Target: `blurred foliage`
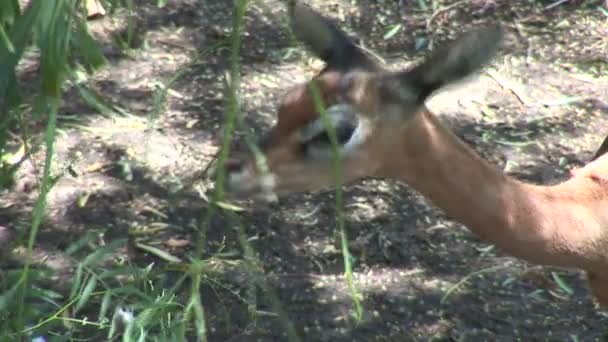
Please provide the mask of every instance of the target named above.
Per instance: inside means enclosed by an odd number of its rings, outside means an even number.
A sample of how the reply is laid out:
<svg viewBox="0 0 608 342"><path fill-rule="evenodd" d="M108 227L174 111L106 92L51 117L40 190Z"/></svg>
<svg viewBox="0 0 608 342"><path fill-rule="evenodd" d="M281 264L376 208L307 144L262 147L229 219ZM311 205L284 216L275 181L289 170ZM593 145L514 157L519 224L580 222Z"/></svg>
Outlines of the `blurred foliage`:
<svg viewBox="0 0 608 342"><path fill-rule="evenodd" d="M15 315L15 319L0 319L3 333L16 332L20 335L26 321L31 321L37 314L26 302L30 295L29 282L36 279L36 272L30 269L32 251L40 224L44 215L47 193L53 185L55 177L51 173L57 114L66 82L77 79L77 70L95 71L106 62L100 47L91 35L87 26L86 2L77 0L32 0L27 3L16 0L4 0L0 6L0 191L11 186L17 168L29 155L25 113L47 125L45 138L46 154L43 177L41 181L39 197L32 215L25 265L22 270L14 274L15 278L3 285L11 284L10 290L0 295L0 311ZM35 84L22 84L18 78L23 71L25 59L33 67ZM116 1L102 1L103 5L113 9L120 4ZM17 151L11 151L8 145L18 145Z"/></svg>
<svg viewBox="0 0 608 342"><path fill-rule="evenodd" d="M30 1L27 5L17 0L3 0L0 5L0 70L0 157L0 190L8 187L12 182L13 175L20 163L12 158L6 158L10 131L20 131L23 127L21 115L27 110L32 112L35 118L43 119L47 117L51 101L60 101L65 82L76 78L75 71L83 68L91 73L105 63L105 59L99 46L90 33L87 26L85 1L74 0ZM26 51L36 56L36 91L25 93L23 86L17 81L17 69L26 56ZM101 4L112 12L120 6L125 6L124 0L100 0ZM7 160L15 161L10 164Z"/></svg>

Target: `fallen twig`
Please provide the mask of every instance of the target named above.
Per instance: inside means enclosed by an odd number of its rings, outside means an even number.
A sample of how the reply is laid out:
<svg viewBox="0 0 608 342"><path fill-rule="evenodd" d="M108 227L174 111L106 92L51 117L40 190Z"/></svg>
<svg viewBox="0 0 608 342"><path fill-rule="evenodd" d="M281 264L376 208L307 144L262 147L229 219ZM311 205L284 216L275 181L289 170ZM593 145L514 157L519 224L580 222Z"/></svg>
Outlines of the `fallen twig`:
<svg viewBox="0 0 608 342"><path fill-rule="evenodd" d="M558 0L544 7L546 8L543 9L548 10L549 10L559 6L569 1L570 0Z"/></svg>
<svg viewBox="0 0 608 342"><path fill-rule="evenodd" d="M427 22L426 26L427 30L429 30L431 26L432 23L437 16L443 13L461 5L469 1L470 0L461 0L441 8L437 9L430 17Z"/></svg>
<svg viewBox="0 0 608 342"><path fill-rule="evenodd" d="M530 102L526 95L522 93L513 86L511 82L503 78L492 70L487 70L485 73L491 78L500 86L504 89L510 91L518 100L522 105L528 106Z"/></svg>

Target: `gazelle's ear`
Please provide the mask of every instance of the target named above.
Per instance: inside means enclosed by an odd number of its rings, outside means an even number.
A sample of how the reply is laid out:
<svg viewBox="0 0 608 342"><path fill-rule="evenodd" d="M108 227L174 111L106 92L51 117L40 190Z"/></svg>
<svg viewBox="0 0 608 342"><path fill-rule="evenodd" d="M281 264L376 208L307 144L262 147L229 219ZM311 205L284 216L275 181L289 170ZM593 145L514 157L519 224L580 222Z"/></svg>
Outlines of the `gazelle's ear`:
<svg viewBox="0 0 608 342"><path fill-rule="evenodd" d="M417 102L421 103L431 94L443 86L463 79L489 63L496 53L502 41L503 31L499 24L466 34L451 44L434 52L425 62L411 70L399 74L400 81L407 89L416 91Z"/></svg>
<svg viewBox="0 0 608 342"><path fill-rule="evenodd" d="M317 56L326 62L328 70L347 71L356 68L371 70L376 69L376 63L359 48L358 48L346 34L326 18L317 13L310 8L295 0L288 1L288 7L292 29L296 37L301 41Z"/></svg>

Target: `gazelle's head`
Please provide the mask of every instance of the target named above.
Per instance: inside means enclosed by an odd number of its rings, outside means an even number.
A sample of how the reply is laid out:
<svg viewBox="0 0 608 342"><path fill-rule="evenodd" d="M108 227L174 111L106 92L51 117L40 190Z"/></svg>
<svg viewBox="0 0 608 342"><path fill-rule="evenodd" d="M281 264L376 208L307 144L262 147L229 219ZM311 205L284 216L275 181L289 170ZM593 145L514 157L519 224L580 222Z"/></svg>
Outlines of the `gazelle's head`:
<svg viewBox="0 0 608 342"><path fill-rule="evenodd" d="M354 44L346 35L329 21L303 5L297 4L289 7L292 28L296 36L327 64L324 70L310 82L297 86L288 92L279 107L277 123L260 142L261 160L252 153L244 157L235 157L227 163L226 191L237 196L260 196L269 199L286 193L318 190L335 184L335 161L332 157L332 145L325 125L329 122L335 131L341 158L343 183L370 176L383 176L398 148L410 122L423 110L426 98L442 86L459 80L471 74L491 59L500 42L502 33L498 26L467 34L456 41L449 47L435 52L423 63L407 71L393 72L382 67ZM323 121L318 111L320 103L324 107L327 121Z"/></svg>

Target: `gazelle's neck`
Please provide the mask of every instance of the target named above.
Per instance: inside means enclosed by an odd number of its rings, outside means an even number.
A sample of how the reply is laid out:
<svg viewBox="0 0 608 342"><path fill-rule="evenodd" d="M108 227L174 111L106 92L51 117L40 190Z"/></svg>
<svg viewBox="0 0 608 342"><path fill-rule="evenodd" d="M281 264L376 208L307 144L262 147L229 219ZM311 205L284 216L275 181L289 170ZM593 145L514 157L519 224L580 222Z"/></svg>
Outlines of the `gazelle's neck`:
<svg viewBox="0 0 608 342"><path fill-rule="evenodd" d="M509 177L485 161L447 129L431 114L426 111L412 119L402 136L404 143L401 147L403 155L383 170L384 175L404 181L419 191L450 216L465 225L482 239L492 242L509 253L537 263L582 268L589 270L608 269L608 187L599 183L588 177L577 177L556 186L545 187L526 184Z"/></svg>

